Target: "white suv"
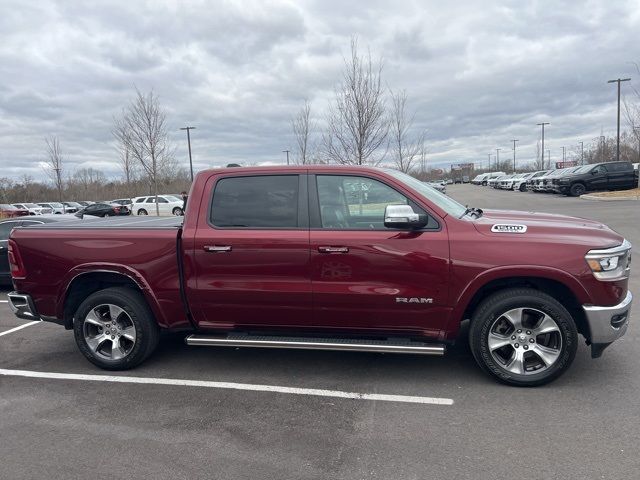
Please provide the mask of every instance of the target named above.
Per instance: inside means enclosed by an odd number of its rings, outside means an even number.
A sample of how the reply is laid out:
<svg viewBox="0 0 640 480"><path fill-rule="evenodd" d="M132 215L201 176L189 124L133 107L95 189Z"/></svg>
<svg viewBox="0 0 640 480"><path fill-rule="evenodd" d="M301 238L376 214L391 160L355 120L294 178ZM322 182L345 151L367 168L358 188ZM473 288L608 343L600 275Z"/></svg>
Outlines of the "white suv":
<svg viewBox="0 0 640 480"><path fill-rule="evenodd" d="M182 199L171 195L158 195L158 206L160 215L174 215L178 216L183 215L183 207L184 203ZM131 210L133 215L156 215L156 209L155 196L144 196L142 197L136 197L132 199L132 205Z"/></svg>

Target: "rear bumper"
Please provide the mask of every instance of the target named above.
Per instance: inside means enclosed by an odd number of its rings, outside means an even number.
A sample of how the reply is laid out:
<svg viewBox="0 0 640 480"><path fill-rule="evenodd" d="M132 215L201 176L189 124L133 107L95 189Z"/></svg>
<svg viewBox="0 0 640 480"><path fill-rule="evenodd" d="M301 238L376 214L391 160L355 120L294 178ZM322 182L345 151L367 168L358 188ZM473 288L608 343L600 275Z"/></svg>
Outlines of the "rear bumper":
<svg viewBox="0 0 640 480"><path fill-rule="evenodd" d="M35 306L32 299L29 295L21 294L14 292L8 293L8 303L15 316L21 319L28 320L41 320L35 309Z"/></svg>
<svg viewBox="0 0 640 480"><path fill-rule="evenodd" d="M606 347L626 333L628 326L633 296L629 290L624 300L617 305L608 307L598 306L583 306L590 333L589 340L592 346L592 357L596 358L600 356Z"/></svg>

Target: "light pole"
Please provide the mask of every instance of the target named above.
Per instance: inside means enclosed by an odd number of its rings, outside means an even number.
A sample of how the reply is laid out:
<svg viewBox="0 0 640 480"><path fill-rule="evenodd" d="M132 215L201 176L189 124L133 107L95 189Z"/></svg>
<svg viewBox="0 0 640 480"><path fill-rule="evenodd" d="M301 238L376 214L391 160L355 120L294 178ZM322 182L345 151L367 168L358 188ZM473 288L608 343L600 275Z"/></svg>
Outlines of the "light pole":
<svg viewBox="0 0 640 480"><path fill-rule="evenodd" d="M496 168L498 169L500 168L499 163L499 151L502 149L498 148L496 150Z"/></svg>
<svg viewBox="0 0 640 480"><path fill-rule="evenodd" d="M566 161L566 147L564 146L562 147L563 153L563 167L565 166L564 164Z"/></svg>
<svg viewBox="0 0 640 480"><path fill-rule="evenodd" d="M193 183L193 170L192 157L190 139L190 131L191 129L195 129L197 127L188 126L186 127L180 128L180 130L186 130L187 134L188 144L189 159L190 165L190 170L191 180Z"/></svg>
<svg viewBox="0 0 640 480"><path fill-rule="evenodd" d="M619 78L615 80L610 80L606 83L617 83L617 140L616 157L616 161L620 161L620 108L621 86L622 82L630 81L630 78L622 79Z"/></svg>
<svg viewBox="0 0 640 480"><path fill-rule="evenodd" d="M541 146L542 155L543 165L544 168L544 145L545 125L549 125L549 122L542 122L537 124L537 125L542 127L542 129L541 140L542 138ZM550 169L550 164L549 167Z"/></svg>
<svg viewBox="0 0 640 480"><path fill-rule="evenodd" d="M289 156L290 150L284 150L281 152L286 153L286 157L287 165L289 165Z"/></svg>
<svg viewBox="0 0 640 480"><path fill-rule="evenodd" d="M584 142L582 141L580 142L581 148L581 165L584 165Z"/></svg>
<svg viewBox="0 0 640 480"><path fill-rule="evenodd" d="M516 171L516 142L520 141L518 139L514 139L512 140L513 144L513 172L515 175Z"/></svg>
<svg viewBox="0 0 640 480"><path fill-rule="evenodd" d="M493 155L489 153L488 156L488 168L490 171L491 167L491 156Z"/></svg>
<svg viewBox="0 0 640 480"><path fill-rule="evenodd" d="M550 149L547 150L548 164L548 169L551 169L550 153Z"/></svg>

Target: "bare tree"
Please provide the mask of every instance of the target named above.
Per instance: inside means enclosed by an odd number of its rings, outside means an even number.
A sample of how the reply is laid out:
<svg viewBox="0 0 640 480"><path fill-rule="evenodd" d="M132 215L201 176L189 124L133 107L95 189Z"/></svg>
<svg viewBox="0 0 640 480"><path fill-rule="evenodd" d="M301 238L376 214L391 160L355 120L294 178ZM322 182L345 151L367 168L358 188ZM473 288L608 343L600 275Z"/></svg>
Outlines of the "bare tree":
<svg viewBox="0 0 640 480"><path fill-rule="evenodd" d="M544 170L545 168L544 151L543 153L541 149L541 145L540 141L537 141L536 146L536 155L535 159L534 166L536 170Z"/></svg>
<svg viewBox="0 0 640 480"><path fill-rule="evenodd" d="M421 132L416 139L410 139L410 133L412 128L415 115L408 116L406 110L407 92L403 90L397 93L391 92L392 107L389 130L389 149L392 153L393 160L397 169L405 173L410 172L415 165L415 162L426 157L425 144L425 133Z"/></svg>
<svg viewBox="0 0 640 480"><path fill-rule="evenodd" d="M116 149L118 153L118 163L122 170L124 181L127 188L127 195L132 195L129 191L131 184L135 179L137 171L134 159L126 142L120 140L126 136L126 132L120 132L116 135L116 130L124 128L124 122L116 122L113 133L117 140Z"/></svg>
<svg viewBox="0 0 640 480"><path fill-rule="evenodd" d="M311 121L310 115L311 111L311 105L306 99L303 106L292 120L292 128L296 144L296 150L294 154L294 162L298 164L304 164L311 163L313 153L312 151L313 147L310 142L310 136L314 126Z"/></svg>
<svg viewBox="0 0 640 480"><path fill-rule="evenodd" d="M376 154L384 143L388 133L388 124L385 118L385 99L381 80L382 62L374 66L370 52L365 56L359 55L357 41L354 37L351 42L351 57L346 59L341 82L336 89L334 103L330 106L327 121L327 130L323 138L324 155L329 162L344 164L374 164L380 161Z"/></svg>
<svg viewBox="0 0 640 480"><path fill-rule="evenodd" d="M62 170L63 172L63 157L60 146L59 140L57 136L52 135L52 136L45 138L47 159L46 162L46 171L54 184L58 194L58 201L62 201L63 181Z"/></svg>
<svg viewBox="0 0 640 480"><path fill-rule="evenodd" d="M126 149L133 160L138 163L148 178L150 186L156 198L156 214L159 215L159 207L157 203L158 184L164 168L171 163L172 152L169 146L168 134L166 124L166 115L159 103L158 97L151 91L146 95L136 89L136 98L123 110L122 117L114 120L115 125L112 133L122 146Z"/></svg>

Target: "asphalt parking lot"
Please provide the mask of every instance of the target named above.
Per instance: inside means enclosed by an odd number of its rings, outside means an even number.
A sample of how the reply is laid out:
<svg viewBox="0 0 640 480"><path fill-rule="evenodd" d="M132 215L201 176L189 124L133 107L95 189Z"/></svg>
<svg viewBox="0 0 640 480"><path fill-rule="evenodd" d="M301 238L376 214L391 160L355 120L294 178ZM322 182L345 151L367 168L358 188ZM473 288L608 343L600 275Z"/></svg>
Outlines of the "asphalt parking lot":
<svg viewBox="0 0 640 480"><path fill-rule="evenodd" d="M640 302L636 301L628 334L594 361L583 343L571 369L553 384L532 390L499 385L477 368L463 337L443 358L339 352L288 351L186 347L181 336L166 336L154 356L134 371L116 373L124 382L97 382L90 377L40 378L0 375L0 478L109 478L332 479L425 479L429 478L478 479L528 478L543 479L638 479L640 468L640 361L636 346L639 341ZM0 303L0 369L87 375L109 375L86 362L76 348L72 334L55 325L39 323L11 332L25 323L13 317L6 303ZM635 256L640 254L640 202L598 202L541 194L499 191L468 185L447 186L449 195L470 206L564 213L603 221L635 243ZM315 395L305 390L279 391L241 390L228 383L450 400L454 401L423 403ZM631 290L640 299L640 267L636 264L631 277ZM131 377L151 379L149 384L123 383ZM178 380L214 382L188 385Z"/></svg>

